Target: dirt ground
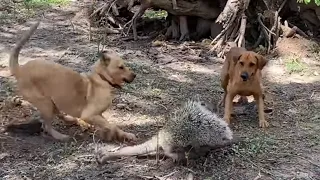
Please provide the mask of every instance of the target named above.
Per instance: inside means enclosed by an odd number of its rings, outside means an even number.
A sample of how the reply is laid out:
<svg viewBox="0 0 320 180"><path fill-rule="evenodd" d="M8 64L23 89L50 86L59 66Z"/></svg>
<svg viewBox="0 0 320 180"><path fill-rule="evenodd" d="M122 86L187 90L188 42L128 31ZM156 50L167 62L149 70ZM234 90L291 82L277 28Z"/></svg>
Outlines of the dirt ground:
<svg viewBox="0 0 320 180"><path fill-rule="evenodd" d="M185 166L173 164L171 159L162 159L157 163L154 157L141 158L133 157L111 161L104 165L98 165L95 160L95 151L100 148L113 149L121 145L116 143L100 143L91 133L81 132L79 128L58 122L54 125L60 131L75 136L74 141L66 143L58 142L47 136L39 135L30 136L4 133L0 134L0 179L107 179L186 179L187 175L193 174L194 179L231 179L235 180L262 179L290 179L313 180L320 179L320 81L319 46L308 40L294 38L281 40L278 45L277 52L267 57L270 61L264 72L264 83L266 94L265 106L273 111L265 116L272 126L264 131L258 127L256 108L252 103L245 105L241 112L236 111L231 126L236 135L247 138L245 143L218 151L212 152L207 156L196 160L192 160ZM151 39L134 42L122 40L119 35L107 36L105 48L112 49L121 54L128 64L137 74L135 81L118 91L113 107L109 112L109 121L120 125L125 130L135 133L141 143L154 135L174 109L179 107L187 98L197 95L202 99L217 103L223 93L217 78L223 63L221 59L206 54L207 49L200 44L189 42L179 44L174 42L152 43ZM74 28L70 21L77 9L69 7L56 7L46 12L38 29L21 52L20 59L21 64L36 58L58 62L79 72L88 71L93 63L98 49L97 43L88 41L87 33ZM8 22L0 27L0 127L11 121L34 118L37 113L33 108L27 105L15 105L9 102L17 93L14 79L8 75L8 51L15 43L22 30L26 30L34 19L30 19L25 23Z"/></svg>

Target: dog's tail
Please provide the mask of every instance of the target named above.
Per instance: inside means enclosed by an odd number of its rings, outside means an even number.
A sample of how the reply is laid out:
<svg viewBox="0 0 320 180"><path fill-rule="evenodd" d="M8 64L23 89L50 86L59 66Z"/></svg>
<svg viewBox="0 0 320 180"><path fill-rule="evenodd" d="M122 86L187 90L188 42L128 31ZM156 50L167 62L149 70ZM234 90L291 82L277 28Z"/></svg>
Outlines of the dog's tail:
<svg viewBox="0 0 320 180"><path fill-rule="evenodd" d="M23 46L30 38L34 32L37 28L40 22L39 20L38 22L33 25L32 26L29 30L29 31L25 33L22 37L17 43L13 49L11 50L9 62L9 66L11 74L15 74L19 66L19 64L18 60L19 54Z"/></svg>

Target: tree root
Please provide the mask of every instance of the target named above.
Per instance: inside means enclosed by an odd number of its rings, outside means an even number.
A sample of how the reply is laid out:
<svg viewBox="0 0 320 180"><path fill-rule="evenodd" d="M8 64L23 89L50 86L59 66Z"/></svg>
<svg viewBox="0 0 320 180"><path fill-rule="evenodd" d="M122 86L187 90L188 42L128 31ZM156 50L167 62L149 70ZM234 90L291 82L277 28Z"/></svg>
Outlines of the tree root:
<svg viewBox="0 0 320 180"><path fill-rule="evenodd" d="M262 41L264 36L263 33L265 32L261 31L260 32L258 39L253 46L252 49L254 49L258 47Z"/></svg>
<svg viewBox="0 0 320 180"><path fill-rule="evenodd" d="M132 27L133 32L133 36L135 41L138 40L137 29L137 19L139 19L150 6L150 4L146 2L146 3L141 2L143 3L140 6L139 10L136 12L135 13L131 20L124 25L124 28L128 26L129 24L129 27L127 33L124 35L128 35L130 30L131 30Z"/></svg>
<svg viewBox="0 0 320 180"><path fill-rule="evenodd" d="M255 8L252 12L247 8L251 0L228 0L223 10L215 21L222 25L223 29L220 34L215 37L211 44L215 44L210 50L210 52L215 51L218 55L220 57L224 55L225 48L222 47L226 45L225 41L226 42L232 42L236 43L238 47L245 47L245 32L247 20L247 15L250 25L254 25L257 22L259 27L258 28L258 32L253 36L258 41L255 41L250 49L256 49L261 43L265 46L268 54L269 52L276 47L276 44L280 36L280 30L286 31L282 34L286 37L291 37L297 33L306 38L308 36L302 31L297 26L291 25L291 28L281 25L279 13L284 7L288 1L284 0L281 4L277 9L271 4L268 1L264 0L261 1L263 5L264 13L257 13L258 16L256 21L249 21L253 16L256 12ZM245 11L247 11L246 15L245 16Z"/></svg>
<svg viewBox="0 0 320 180"><path fill-rule="evenodd" d="M242 15L240 27L239 32L239 40L237 45L239 46L237 47L245 47L245 42L244 37L246 26L247 18L245 14L243 13Z"/></svg>
<svg viewBox="0 0 320 180"><path fill-rule="evenodd" d="M173 9L176 10L178 9L177 2L176 0L172 0Z"/></svg>
<svg viewBox="0 0 320 180"><path fill-rule="evenodd" d="M221 14L220 14L216 20L216 23L222 24L223 28L223 29L219 35L213 40L211 44L216 43L210 50L210 52L216 51L219 57L223 56L224 53L220 53L224 51L223 45L224 47L225 43L226 42L235 42L239 48L244 46L245 39L244 37L246 26L246 24L247 18L244 12L247 8L249 4L250 0L238 1L240 0L228 0L224 9Z"/></svg>

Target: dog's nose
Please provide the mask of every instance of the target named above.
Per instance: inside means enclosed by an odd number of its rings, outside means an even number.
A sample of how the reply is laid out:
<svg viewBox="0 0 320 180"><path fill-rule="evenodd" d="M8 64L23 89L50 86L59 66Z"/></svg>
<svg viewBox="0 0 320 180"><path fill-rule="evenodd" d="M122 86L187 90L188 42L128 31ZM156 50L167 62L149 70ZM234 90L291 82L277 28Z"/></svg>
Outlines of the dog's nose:
<svg viewBox="0 0 320 180"><path fill-rule="evenodd" d="M240 73L242 74L240 75L243 80L243 81L247 81L249 76L247 72L242 72L244 73Z"/></svg>

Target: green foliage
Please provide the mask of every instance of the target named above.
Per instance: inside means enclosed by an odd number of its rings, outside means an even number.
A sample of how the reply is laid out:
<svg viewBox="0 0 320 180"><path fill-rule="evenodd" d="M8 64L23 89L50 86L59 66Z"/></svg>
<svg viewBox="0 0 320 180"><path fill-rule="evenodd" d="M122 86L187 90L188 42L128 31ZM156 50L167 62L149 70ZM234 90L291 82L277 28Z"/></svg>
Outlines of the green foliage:
<svg viewBox="0 0 320 180"><path fill-rule="evenodd" d="M143 16L144 17L146 17L150 19L162 19L167 17L167 12L163 10L156 11L152 10L146 10Z"/></svg>
<svg viewBox="0 0 320 180"><path fill-rule="evenodd" d="M69 2L69 0L24 0L24 3L27 8L42 8L49 7L53 5L67 5Z"/></svg>
<svg viewBox="0 0 320 180"><path fill-rule="evenodd" d="M298 3L303 3L303 1L306 5L307 4L311 2L311 0L297 0ZM320 6L320 0L314 0L315 4L318 6Z"/></svg>
<svg viewBox="0 0 320 180"><path fill-rule="evenodd" d="M285 61L286 70L290 73L288 74L297 73L301 73L307 69L307 65L305 63L301 62L300 57L296 56L293 55L293 56L288 57Z"/></svg>
<svg viewBox="0 0 320 180"><path fill-rule="evenodd" d="M67 5L71 1L69 0L23 0L22 3L14 3L13 1L9 0L4 2L4 0L0 0L0 7L3 6L4 11L0 11L0 24L11 23L15 21L16 22L23 23L23 22L37 14L42 13L44 9L45 10L57 5L62 6Z"/></svg>

